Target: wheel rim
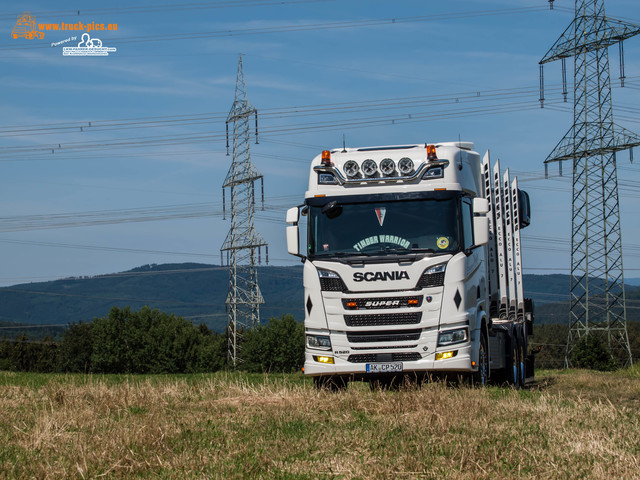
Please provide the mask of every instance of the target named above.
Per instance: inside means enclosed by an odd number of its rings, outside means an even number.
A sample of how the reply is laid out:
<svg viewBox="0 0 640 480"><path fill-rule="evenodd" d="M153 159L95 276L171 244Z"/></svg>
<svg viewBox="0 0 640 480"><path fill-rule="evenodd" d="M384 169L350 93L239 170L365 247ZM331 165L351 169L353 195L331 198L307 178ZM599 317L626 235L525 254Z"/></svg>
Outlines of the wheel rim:
<svg viewBox="0 0 640 480"><path fill-rule="evenodd" d="M480 382L483 386L487 384L488 376L488 358L485 345L481 342L479 363L480 362L479 369L480 367Z"/></svg>
<svg viewBox="0 0 640 480"><path fill-rule="evenodd" d="M514 385L517 387L519 384L519 372L518 351L517 346L514 345L513 352L512 351L513 357L512 361L513 371L513 377L512 377Z"/></svg>

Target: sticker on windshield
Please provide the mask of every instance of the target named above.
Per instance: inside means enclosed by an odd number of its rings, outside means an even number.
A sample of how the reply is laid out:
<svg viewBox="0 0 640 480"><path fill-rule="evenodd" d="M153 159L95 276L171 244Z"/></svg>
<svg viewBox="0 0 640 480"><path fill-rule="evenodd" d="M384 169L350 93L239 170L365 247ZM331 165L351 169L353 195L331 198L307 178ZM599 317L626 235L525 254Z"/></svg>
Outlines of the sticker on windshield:
<svg viewBox="0 0 640 480"><path fill-rule="evenodd" d="M447 237L439 237L437 240L437 244L438 248L443 249L444 249L448 248L449 244L449 241Z"/></svg>
<svg viewBox="0 0 640 480"><path fill-rule="evenodd" d="M366 247L371 245L380 244L392 244L397 245L403 248L408 249L410 245L409 241L400 237L392 235L375 235L366 238L360 241L353 246L354 249L359 252Z"/></svg>
<svg viewBox="0 0 640 480"><path fill-rule="evenodd" d="M375 212L379 223L382 228L384 221L386 213L386 207L378 207L380 208L375 208Z"/></svg>

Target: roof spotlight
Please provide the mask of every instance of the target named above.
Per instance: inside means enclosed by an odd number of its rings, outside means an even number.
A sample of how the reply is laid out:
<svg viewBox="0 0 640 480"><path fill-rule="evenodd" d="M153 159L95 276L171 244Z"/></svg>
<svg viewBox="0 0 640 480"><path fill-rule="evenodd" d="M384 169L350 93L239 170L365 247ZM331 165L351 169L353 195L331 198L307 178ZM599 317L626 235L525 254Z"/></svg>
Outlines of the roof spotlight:
<svg viewBox="0 0 640 480"><path fill-rule="evenodd" d="M381 161L380 166L380 170L386 177L390 176L394 173L395 169L395 164L393 160L389 158L386 158Z"/></svg>
<svg viewBox="0 0 640 480"><path fill-rule="evenodd" d="M359 168L358 164L354 161L353 160L349 160L343 165L343 169L345 173L348 177L353 178L357 176L359 172Z"/></svg>
<svg viewBox="0 0 640 480"><path fill-rule="evenodd" d="M400 172L404 175L408 175L412 173L414 169L414 165L413 161L409 158L407 157L403 157L398 163L398 167Z"/></svg>
<svg viewBox="0 0 640 480"><path fill-rule="evenodd" d="M362 164L362 170L365 175L369 177L373 176L376 174L377 170L377 165L375 161L371 159L366 159Z"/></svg>

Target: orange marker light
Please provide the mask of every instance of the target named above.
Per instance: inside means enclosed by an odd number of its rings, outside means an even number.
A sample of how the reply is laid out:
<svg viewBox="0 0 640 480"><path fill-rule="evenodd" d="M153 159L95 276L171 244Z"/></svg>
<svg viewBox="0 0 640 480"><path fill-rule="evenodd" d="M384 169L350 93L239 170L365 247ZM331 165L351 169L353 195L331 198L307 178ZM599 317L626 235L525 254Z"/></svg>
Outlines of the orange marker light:
<svg viewBox="0 0 640 480"><path fill-rule="evenodd" d="M347 307L350 308L355 308L357 307L357 303L353 301L351 302L347 302Z"/></svg>
<svg viewBox="0 0 640 480"><path fill-rule="evenodd" d="M408 300L408 305L418 305L418 299L413 299L413 298Z"/></svg>
<svg viewBox="0 0 640 480"><path fill-rule="evenodd" d="M436 150L436 146L434 145L427 145L427 158L429 161L433 161L437 160Z"/></svg>

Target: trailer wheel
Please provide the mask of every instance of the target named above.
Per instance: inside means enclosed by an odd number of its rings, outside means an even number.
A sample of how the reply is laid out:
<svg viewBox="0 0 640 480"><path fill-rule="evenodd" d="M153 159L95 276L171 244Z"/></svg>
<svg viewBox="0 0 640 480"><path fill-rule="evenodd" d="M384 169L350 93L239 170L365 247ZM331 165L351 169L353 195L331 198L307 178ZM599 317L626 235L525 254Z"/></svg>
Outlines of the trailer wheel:
<svg viewBox="0 0 640 480"><path fill-rule="evenodd" d="M520 350L519 345L517 340L514 335L512 339L512 368L510 374L510 379L509 383L515 387L515 389L519 389L521 385L520 384Z"/></svg>
<svg viewBox="0 0 640 480"><path fill-rule="evenodd" d="M478 371L471 374L472 384L479 387L483 387L487 385L489 376L489 357L488 352L487 339L483 330L481 333L480 341L478 365Z"/></svg>
<svg viewBox="0 0 640 480"><path fill-rule="evenodd" d="M521 387L525 387L526 381L526 356L525 345L521 343L519 350L519 357L520 363L519 372L520 376L519 381Z"/></svg>

